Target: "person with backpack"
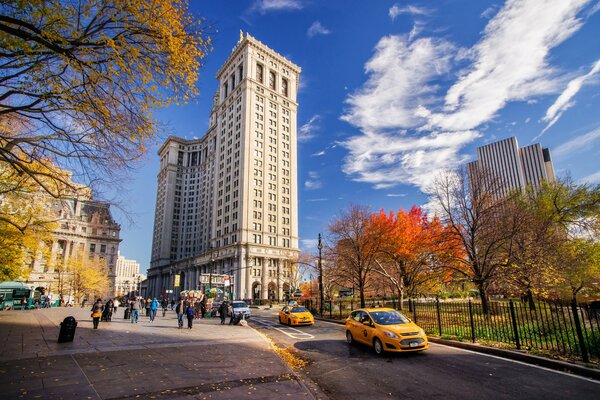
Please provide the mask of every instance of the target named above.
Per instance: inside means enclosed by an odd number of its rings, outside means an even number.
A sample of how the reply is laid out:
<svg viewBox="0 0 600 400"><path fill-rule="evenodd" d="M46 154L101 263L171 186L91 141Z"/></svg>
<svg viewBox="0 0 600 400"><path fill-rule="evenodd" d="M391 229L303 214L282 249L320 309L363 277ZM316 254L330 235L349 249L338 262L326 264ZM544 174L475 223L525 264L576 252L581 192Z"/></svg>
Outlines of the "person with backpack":
<svg viewBox="0 0 600 400"><path fill-rule="evenodd" d="M189 303L186 310L186 314L188 323L188 329L192 329L193 321L195 317L195 310L193 304L194 303Z"/></svg>

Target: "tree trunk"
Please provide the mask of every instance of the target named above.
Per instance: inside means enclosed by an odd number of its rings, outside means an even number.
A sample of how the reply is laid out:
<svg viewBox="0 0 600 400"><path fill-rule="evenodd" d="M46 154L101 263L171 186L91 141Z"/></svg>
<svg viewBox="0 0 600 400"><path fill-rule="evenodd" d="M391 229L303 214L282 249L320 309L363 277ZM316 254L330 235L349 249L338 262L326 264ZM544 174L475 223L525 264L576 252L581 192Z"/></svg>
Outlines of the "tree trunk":
<svg viewBox="0 0 600 400"><path fill-rule="evenodd" d="M530 310L534 312L536 308L534 300L532 291L528 288L526 294Z"/></svg>
<svg viewBox="0 0 600 400"><path fill-rule="evenodd" d="M479 293L481 299L482 307L482 311L484 315L489 315L489 304L487 294L484 287L483 283L479 283L477 284Z"/></svg>

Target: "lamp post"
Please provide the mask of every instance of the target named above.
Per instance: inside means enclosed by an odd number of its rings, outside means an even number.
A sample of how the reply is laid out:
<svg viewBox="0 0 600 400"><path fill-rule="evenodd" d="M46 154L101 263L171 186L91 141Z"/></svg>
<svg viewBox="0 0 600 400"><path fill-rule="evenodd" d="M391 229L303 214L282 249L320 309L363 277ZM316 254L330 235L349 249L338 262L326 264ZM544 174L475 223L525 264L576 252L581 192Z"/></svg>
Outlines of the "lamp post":
<svg viewBox="0 0 600 400"><path fill-rule="evenodd" d="M318 263L319 281L319 285L320 305L319 309L320 311L320 315L323 316L323 301L324 297L323 292L323 284L322 263L322 246L321 235L319 232L318 239L318 246L319 254Z"/></svg>

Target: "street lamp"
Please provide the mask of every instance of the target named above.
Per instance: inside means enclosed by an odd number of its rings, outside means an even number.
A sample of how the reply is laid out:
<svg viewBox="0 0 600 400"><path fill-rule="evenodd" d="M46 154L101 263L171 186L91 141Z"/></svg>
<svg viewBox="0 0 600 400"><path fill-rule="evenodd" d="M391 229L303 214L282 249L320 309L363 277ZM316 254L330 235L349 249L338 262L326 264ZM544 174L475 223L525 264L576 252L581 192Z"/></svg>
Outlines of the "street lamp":
<svg viewBox="0 0 600 400"><path fill-rule="evenodd" d="M318 244L319 256L318 261L319 283L320 305L320 315L323 316L323 301L324 297L323 292L323 284L322 263L322 246L321 235L319 232L318 237Z"/></svg>

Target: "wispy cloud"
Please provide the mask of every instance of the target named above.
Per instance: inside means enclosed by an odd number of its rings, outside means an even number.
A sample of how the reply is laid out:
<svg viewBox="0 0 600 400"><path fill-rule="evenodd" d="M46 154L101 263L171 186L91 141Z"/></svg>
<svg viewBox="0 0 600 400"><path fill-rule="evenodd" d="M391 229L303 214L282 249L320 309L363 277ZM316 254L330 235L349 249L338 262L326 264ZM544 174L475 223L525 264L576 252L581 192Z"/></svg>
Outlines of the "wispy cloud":
<svg viewBox="0 0 600 400"><path fill-rule="evenodd" d="M310 39L311 38L317 35L327 35L331 34L331 30L328 29L322 25L320 21L315 21L309 28L307 31L307 35Z"/></svg>
<svg viewBox="0 0 600 400"><path fill-rule="evenodd" d="M251 11L255 11L264 14L270 11L285 10L298 10L303 8L302 2L299 0L258 0L251 6Z"/></svg>
<svg viewBox="0 0 600 400"><path fill-rule="evenodd" d="M582 150L588 150L596 140L600 139L600 127L587 133L574 138L564 143L553 149L552 154L556 158L563 158L567 156L576 154Z"/></svg>
<svg viewBox="0 0 600 400"><path fill-rule="evenodd" d="M558 92L564 83L564 76L547 61L550 51L575 33L583 23L577 15L590 0L507 0L488 23L478 43L469 49L463 49L445 39L435 38L415 38L408 35L383 37L376 46L374 54L364 67L368 78L365 84L346 99L348 108L340 118L361 129L361 135L353 137L343 143L349 152L342 169L358 181L371 183L376 188L388 188L398 184L413 184L426 192L434 177L440 170L455 167L471 158L461 154L461 149L481 136L480 132L508 102L533 100L541 95ZM442 91L439 84L455 75L459 76L446 92ZM396 5L389 10L392 18L409 9Z"/></svg>
<svg viewBox="0 0 600 400"><path fill-rule="evenodd" d="M573 97L576 95L588 79L599 72L600 72L600 59L597 60L588 73L579 76L569 81L565 89L548 109L542 120L548 123L544 129L532 140L536 140L540 137L551 127L557 122L565 111L574 105Z"/></svg>
<svg viewBox="0 0 600 400"><path fill-rule="evenodd" d="M600 183L600 171L597 171L597 172L590 175L584 177L579 180L579 183L588 184L595 184Z"/></svg>
<svg viewBox="0 0 600 400"><path fill-rule="evenodd" d="M489 19L494 16L498 9L499 8L497 4L493 4L481 13L481 18Z"/></svg>
<svg viewBox="0 0 600 400"><path fill-rule="evenodd" d="M388 197L404 197L408 194L403 193L397 194L393 193L389 193L385 195Z"/></svg>
<svg viewBox="0 0 600 400"><path fill-rule="evenodd" d="M300 239L300 248L306 251L313 251L317 248L318 240L316 239Z"/></svg>
<svg viewBox="0 0 600 400"><path fill-rule="evenodd" d="M307 142L315 137L315 133L319 128L317 122L319 121L320 117L317 113L309 119L309 121L302 125L298 130L298 136L297 140L301 143Z"/></svg>
<svg viewBox="0 0 600 400"><path fill-rule="evenodd" d="M330 200L326 198L316 198L314 199L308 199L305 201L310 202L322 202Z"/></svg>
<svg viewBox="0 0 600 400"><path fill-rule="evenodd" d="M305 189L309 190L313 190L320 189L322 186L322 181L320 180L320 176L318 172L314 171L310 171L308 172L309 178L304 183L304 185Z"/></svg>
<svg viewBox="0 0 600 400"><path fill-rule="evenodd" d="M431 10L425 8L412 5L401 6L398 4L394 4L389 10L389 15L392 20L395 20L396 17L402 14L406 14L424 16L431 14Z"/></svg>

